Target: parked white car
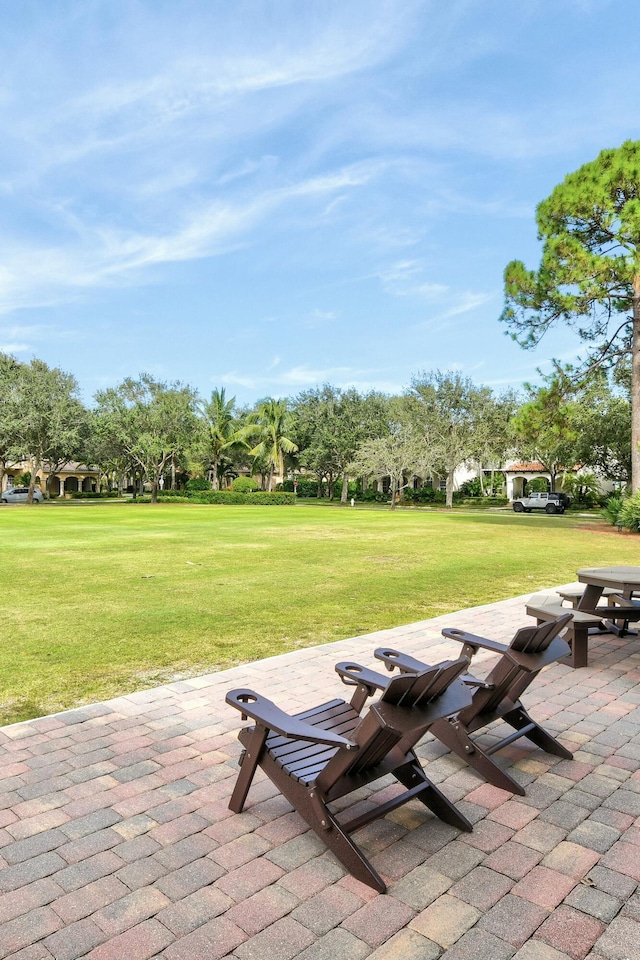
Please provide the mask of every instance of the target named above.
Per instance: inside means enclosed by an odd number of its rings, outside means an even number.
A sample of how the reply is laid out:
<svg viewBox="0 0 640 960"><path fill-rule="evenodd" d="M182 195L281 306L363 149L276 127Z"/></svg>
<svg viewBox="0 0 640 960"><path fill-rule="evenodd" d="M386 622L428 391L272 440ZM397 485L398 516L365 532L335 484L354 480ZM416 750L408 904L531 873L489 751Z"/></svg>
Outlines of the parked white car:
<svg viewBox="0 0 640 960"><path fill-rule="evenodd" d="M525 497L520 497L514 500L512 505L514 512L530 512L533 510L543 510L548 514L563 514L569 503L569 498L564 493L532 493Z"/></svg>
<svg viewBox="0 0 640 960"><path fill-rule="evenodd" d="M7 504L12 503L26 503L28 495L28 487L15 487L6 489L2 493L2 502ZM44 499L43 495L39 488L35 486L34 490L33 499L33 503L41 503Z"/></svg>
<svg viewBox="0 0 640 960"><path fill-rule="evenodd" d="M513 502L513 508L516 513L531 513L532 510L543 510L547 513L564 513L565 509L569 506L569 499L565 493L530 493L528 497L518 497Z"/></svg>

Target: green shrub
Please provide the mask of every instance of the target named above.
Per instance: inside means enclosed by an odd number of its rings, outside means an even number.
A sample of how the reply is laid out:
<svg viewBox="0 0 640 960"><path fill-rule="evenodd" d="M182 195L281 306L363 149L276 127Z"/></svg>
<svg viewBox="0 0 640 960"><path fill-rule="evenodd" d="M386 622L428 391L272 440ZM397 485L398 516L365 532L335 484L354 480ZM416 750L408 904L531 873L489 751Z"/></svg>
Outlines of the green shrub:
<svg viewBox="0 0 640 960"><path fill-rule="evenodd" d="M188 493L203 491L209 491L212 489L211 484L206 478L192 478L186 482L185 488Z"/></svg>
<svg viewBox="0 0 640 960"><path fill-rule="evenodd" d="M461 498L472 498L481 497L484 495L479 477L475 477L462 483L458 492Z"/></svg>
<svg viewBox="0 0 640 960"><path fill-rule="evenodd" d="M187 493L186 489L184 490L159 490L157 495L161 498L166 499L187 499Z"/></svg>
<svg viewBox="0 0 640 960"><path fill-rule="evenodd" d="M640 532L640 491L629 497L623 499L618 513L617 518L614 522L618 525L635 532Z"/></svg>
<svg viewBox="0 0 640 960"><path fill-rule="evenodd" d="M259 486L256 480L251 477L239 477L234 479L231 485L231 488L234 492L242 494L248 494L258 490Z"/></svg>
<svg viewBox="0 0 640 960"><path fill-rule="evenodd" d="M117 491L107 491L99 492L85 491L87 492L79 491L72 491L70 495L72 499L111 499L118 498L119 495Z"/></svg>
<svg viewBox="0 0 640 960"><path fill-rule="evenodd" d="M367 488L366 490L360 492L357 498L358 499L364 502L374 502L385 503L389 502L389 496L383 492L377 491L371 488Z"/></svg>
<svg viewBox="0 0 640 960"><path fill-rule="evenodd" d="M621 493L613 493L607 497L601 512L603 517L609 521L613 525L617 524L618 520L625 498Z"/></svg>
<svg viewBox="0 0 640 960"><path fill-rule="evenodd" d="M444 492L429 486L424 486L416 491L409 488L404 491L405 500L419 504L436 503L443 503L447 500Z"/></svg>
<svg viewBox="0 0 640 960"><path fill-rule="evenodd" d="M549 489L549 484L546 478L542 477L537 477L527 482L526 488L527 492L527 495L534 492L546 493Z"/></svg>
<svg viewBox="0 0 640 960"><path fill-rule="evenodd" d="M233 491L208 491L210 492L196 494L190 498L191 502L211 504L291 505L296 503L296 496L292 493L269 493L260 491L244 494Z"/></svg>
<svg viewBox="0 0 640 960"><path fill-rule="evenodd" d="M307 498L317 498L318 484L317 479L308 477L297 477L297 496ZM285 492L294 492L294 479L286 479L283 483L278 485L278 490Z"/></svg>

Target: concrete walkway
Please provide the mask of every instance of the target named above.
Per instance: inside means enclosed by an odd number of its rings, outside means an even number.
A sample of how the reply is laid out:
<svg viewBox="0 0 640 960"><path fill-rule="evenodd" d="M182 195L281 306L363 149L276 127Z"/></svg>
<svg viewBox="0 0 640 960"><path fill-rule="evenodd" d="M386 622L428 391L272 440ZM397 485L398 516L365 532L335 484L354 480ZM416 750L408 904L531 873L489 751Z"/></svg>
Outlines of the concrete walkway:
<svg viewBox="0 0 640 960"><path fill-rule="evenodd" d="M432 662L456 656L459 648L440 637L442 626L453 625L508 642L517 627L527 622L522 597L165 686L0 730L0 960L148 960L214 960L230 956L245 960L393 960L507 960L637 960L640 956L640 708L640 640L602 635L591 642L589 667L579 670L557 664L543 673L525 699L533 714L575 752L573 762L547 756L523 739L500 754L528 791L522 799L488 785L429 738L420 749L429 773L475 825L473 833L462 835L432 817L421 804L410 804L359 832L359 841L389 885L389 894L380 896L350 877L264 778L258 776L243 815L232 815L226 807L237 770L239 715L223 703L227 689L248 685L293 710L349 693L332 670L336 661L353 657L373 666L373 647L389 643ZM482 676L492 657L479 653L473 671Z"/></svg>

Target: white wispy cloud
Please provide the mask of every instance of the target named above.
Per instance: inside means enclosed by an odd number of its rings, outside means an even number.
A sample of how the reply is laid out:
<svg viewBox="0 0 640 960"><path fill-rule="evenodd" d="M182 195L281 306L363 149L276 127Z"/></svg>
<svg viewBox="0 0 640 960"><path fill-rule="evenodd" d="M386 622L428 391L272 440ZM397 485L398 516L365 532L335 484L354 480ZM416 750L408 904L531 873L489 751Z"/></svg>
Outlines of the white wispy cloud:
<svg viewBox="0 0 640 960"><path fill-rule="evenodd" d="M386 292L399 297L416 297L428 300L438 299L448 292L447 286L439 283L428 282L423 279L424 267L419 260L403 260L395 263L388 268L382 270L378 275Z"/></svg>
<svg viewBox="0 0 640 960"><path fill-rule="evenodd" d="M243 203L210 202L191 211L174 230L159 234L146 234L108 226L89 227L74 220L76 236L75 241L59 247L39 247L0 243L0 313L8 313L19 308L52 305L69 300L90 289L143 280L150 267L223 254L246 242L252 229L270 214L289 203L319 200L335 191L362 186L378 173L380 165L362 162L319 176L266 191Z"/></svg>
<svg viewBox="0 0 640 960"><path fill-rule="evenodd" d="M429 316L423 321L414 325L414 329L428 328L432 332L438 328L444 328L449 320L477 309L489 302L496 296L492 292L477 292L453 289L446 284L430 282L424 278L426 267L420 260L400 260L378 274L385 291L397 297L412 298L429 305Z"/></svg>
<svg viewBox="0 0 640 960"><path fill-rule="evenodd" d="M353 387L360 390L376 389L382 392L398 392L403 386L397 381L389 379L388 374L379 370L370 370L346 366L311 367L303 363L281 371L275 375L270 375L263 372L254 375L241 373L236 370L226 372L218 377L212 377L211 382L221 382L226 385L242 387L249 390L289 393L312 388L328 382L342 389Z"/></svg>

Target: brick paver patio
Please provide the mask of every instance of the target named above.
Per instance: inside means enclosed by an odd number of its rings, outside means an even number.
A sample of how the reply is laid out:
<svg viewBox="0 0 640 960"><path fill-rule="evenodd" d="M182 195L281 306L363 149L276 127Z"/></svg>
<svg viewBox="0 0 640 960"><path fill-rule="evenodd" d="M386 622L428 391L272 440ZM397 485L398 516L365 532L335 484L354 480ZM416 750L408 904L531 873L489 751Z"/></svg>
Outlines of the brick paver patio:
<svg viewBox="0 0 640 960"><path fill-rule="evenodd" d="M432 817L421 804L410 804L364 829L358 839L389 886L388 895L378 895L350 877L264 778L257 777L244 814L232 815L226 807L237 770L239 714L223 703L227 689L250 685L293 711L348 692L333 671L334 662L351 657L376 667L371 653L376 645L391 644L432 662L458 655L454 645L440 637L442 626L453 625L506 642L524 622L525 597L521 597L180 682L0 730L0 960L148 960L217 960L226 956L247 960L362 960L503 960L638 960L640 953L640 641L604 634L591 641L589 667L575 671L562 663L545 671L527 694L527 706L575 753L573 762L547 756L523 739L501 754L528 792L521 798L488 785L429 737L420 749L430 775L475 825L473 833L462 835ZM480 653L473 670L481 675L493 657Z"/></svg>

